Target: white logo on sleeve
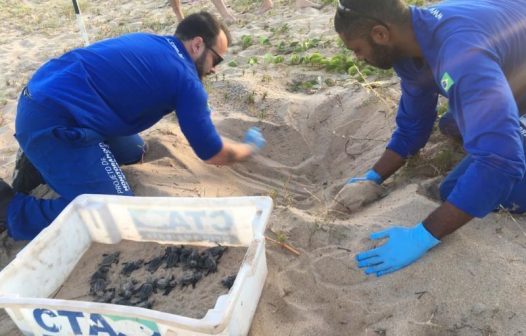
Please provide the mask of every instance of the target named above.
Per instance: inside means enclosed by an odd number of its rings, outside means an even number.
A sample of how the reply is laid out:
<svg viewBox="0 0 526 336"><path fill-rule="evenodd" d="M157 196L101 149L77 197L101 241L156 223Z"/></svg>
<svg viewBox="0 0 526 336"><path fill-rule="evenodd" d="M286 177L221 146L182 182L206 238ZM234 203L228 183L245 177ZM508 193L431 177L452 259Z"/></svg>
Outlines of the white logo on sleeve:
<svg viewBox="0 0 526 336"><path fill-rule="evenodd" d="M438 20L441 20L443 16L443 15L440 11L440 10L434 7L430 7L432 8L429 8L430 13Z"/></svg>
<svg viewBox="0 0 526 336"><path fill-rule="evenodd" d="M179 57L184 59L184 56L183 55L175 43L171 40L167 38L165 38L168 43L172 46L177 53Z"/></svg>

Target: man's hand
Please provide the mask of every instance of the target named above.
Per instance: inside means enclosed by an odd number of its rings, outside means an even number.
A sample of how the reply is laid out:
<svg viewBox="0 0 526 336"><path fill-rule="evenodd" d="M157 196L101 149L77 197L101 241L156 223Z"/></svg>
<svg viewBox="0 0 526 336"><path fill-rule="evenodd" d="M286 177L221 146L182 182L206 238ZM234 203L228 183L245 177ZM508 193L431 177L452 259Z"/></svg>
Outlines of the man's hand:
<svg viewBox="0 0 526 336"><path fill-rule="evenodd" d="M266 141L258 127L252 127L246 131L244 137L244 143L251 145L255 151L261 150L266 144Z"/></svg>
<svg viewBox="0 0 526 336"><path fill-rule="evenodd" d="M231 142L223 139L223 146L220 152L211 158L205 161L209 164L218 165L229 165L238 162L244 161L248 159L256 152L261 149L266 145L266 142L258 127L252 127L246 131L244 137L244 142L242 143Z"/></svg>
<svg viewBox="0 0 526 336"><path fill-rule="evenodd" d="M382 186L373 181L371 181L364 179L360 183L354 182L345 184L334 198L329 207L329 213L338 218L345 218L349 216L349 214L383 197L386 193L386 189Z"/></svg>
<svg viewBox="0 0 526 336"><path fill-rule="evenodd" d="M376 248L357 254L356 259L360 268L365 268L365 275L374 274L380 276L394 272L404 267L409 265L420 258L430 249L441 242L431 235L421 223L417 225L409 228L405 227L393 227L380 232L372 233L370 237L371 240L376 240L384 238L388 239L386 243Z"/></svg>
<svg viewBox="0 0 526 336"><path fill-rule="evenodd" d="M376 183L377 184L381 184L383 181L382 177L373 169L369 169L363 176L350 178L346 183L349 184L361 182L366 181L371 181Z"/></svg>

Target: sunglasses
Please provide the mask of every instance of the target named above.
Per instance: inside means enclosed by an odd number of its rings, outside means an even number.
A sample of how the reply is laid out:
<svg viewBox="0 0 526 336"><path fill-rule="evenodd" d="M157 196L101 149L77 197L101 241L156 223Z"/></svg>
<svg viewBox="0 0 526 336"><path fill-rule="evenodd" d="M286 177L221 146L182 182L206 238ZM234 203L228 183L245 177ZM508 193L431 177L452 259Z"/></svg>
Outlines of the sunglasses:
<svg viewBox="0 0 526 336"><path fill-rule="evenodd" d="M217 53L212 47L208 46L205 46L215 55L214 58L213 63L213 67L215 67L221 63L222 61L223 63L224 58Z"/></svg>

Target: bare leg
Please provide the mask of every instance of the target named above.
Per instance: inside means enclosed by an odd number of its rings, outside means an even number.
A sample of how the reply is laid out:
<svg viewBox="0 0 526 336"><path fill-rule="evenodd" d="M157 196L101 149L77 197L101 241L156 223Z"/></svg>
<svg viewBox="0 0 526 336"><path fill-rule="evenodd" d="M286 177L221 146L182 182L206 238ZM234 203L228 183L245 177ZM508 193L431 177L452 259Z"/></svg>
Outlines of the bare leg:
<svg viewBox="0 0 526 336"><path fill-rule="evenodd" d="M322 5L318 4L315 3L308 0L296 0L296 8L300 9L301 8L305 8L310 7L318 9L322 8Z"/></svg>
<svg viewBox="0 0 526 336"><path fill-rule="evenodd" d="M181 4L180 0L170 0L171 5L174 12L179 22L183 20L184 16L181 9Z"/></svg>
<svg viewBox="0 0 526 336"><path fill-rule="evenodd" d="M259 14L261 14L269 10L273 7L273 3L272 0L262 0L261 6L259 10L258 11Z"/></svg>
<svg viewBox="0 0 526 336"><path fill-rule="evenodd" d="M219 12L220 14L227 23L231 23L235 22L235 18L228 10L223 0L211 0L214 5Z"/></svg>

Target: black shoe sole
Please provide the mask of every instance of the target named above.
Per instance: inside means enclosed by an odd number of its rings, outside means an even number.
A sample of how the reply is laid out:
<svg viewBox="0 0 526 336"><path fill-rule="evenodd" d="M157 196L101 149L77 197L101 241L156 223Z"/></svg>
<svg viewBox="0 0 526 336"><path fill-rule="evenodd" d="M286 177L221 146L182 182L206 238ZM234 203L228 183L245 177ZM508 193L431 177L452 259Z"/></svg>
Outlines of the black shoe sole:
<svg viewBox="0 0 526 336"><path fill-rule="evenodd" d="M15 167L13 178L13 190L17 192L29 194L30 192L41 184L46 184L41 175L23 152L19 151L16 162Z"/></svg>

